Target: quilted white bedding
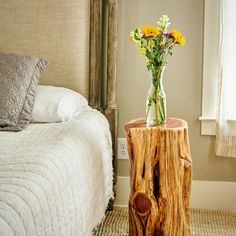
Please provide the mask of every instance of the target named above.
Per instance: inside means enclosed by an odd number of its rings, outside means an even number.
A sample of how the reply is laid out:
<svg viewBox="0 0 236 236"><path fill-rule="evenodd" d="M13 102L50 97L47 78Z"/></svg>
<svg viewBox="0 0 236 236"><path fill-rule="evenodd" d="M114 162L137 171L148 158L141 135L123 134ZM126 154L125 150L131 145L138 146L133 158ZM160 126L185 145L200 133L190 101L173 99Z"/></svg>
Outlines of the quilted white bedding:
<svg viewBox="0 0 236 236"><path fill-rule="evenodd" d="M113 197L112 188L113 173L112 168L112 154L110 134L108 123L104 116L95 110L80 113L74 120L63 123L43 124L31 124L27 129L17 133L11 132L0 132L0 235L17 235L22 236L26 235L31 236L37 235L52 236L77 236L81 235L83 236L92 235L92 229L100 222L104 215L109 199Z"/></svg>

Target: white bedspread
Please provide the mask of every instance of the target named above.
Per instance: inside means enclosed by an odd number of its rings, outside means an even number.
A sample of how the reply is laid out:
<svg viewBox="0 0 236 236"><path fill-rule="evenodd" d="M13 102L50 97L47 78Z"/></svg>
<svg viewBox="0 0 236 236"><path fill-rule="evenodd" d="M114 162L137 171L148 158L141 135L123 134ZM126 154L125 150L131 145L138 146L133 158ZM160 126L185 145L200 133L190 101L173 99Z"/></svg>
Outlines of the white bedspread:
<svg viewBox="0 0 236 236"><path fill-rule="evenodd" d="M112 171L112 154L110 134L107 121L102 114L94 110L80 113L74 120L64 123L42 124L32 124L25 130L17 133L11 132L0 132L0 235L6 235L35 236L33 235L56 236L84 236L92 234L92 230L101 220L104 215L105 210L109 200L113 196L112 189L113 172Z"/></svg>

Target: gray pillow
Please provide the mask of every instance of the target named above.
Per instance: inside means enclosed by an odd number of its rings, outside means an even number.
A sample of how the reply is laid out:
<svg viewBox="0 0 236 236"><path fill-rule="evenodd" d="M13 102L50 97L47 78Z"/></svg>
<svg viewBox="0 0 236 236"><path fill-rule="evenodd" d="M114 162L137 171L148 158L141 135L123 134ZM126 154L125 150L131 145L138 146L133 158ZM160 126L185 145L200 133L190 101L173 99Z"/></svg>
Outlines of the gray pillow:
<svg viewBox="0 0 236 236"><path fill-rule="evenodd" d="M34 103L35 94L38 82L39 77L41 73L47 66L47 62L41 59L34 57L25 56L21 56L13 54L0 54L0 130L18 131L24 129L29 124Z"/></svg>

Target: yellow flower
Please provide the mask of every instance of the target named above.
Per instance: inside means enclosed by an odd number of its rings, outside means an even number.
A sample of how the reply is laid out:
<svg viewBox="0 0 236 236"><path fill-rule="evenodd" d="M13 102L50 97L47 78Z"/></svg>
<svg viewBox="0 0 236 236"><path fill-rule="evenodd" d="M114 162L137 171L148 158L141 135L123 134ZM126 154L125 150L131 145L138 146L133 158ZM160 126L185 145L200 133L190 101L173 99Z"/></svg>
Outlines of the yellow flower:
<svg viewBox="0 0 236 236"><path fill-rule="evenodd" d="M149 43L152 48L155 44L154 40L150 40Z"/></svg>
<svg viewBox="0 0 236 236"><path fill-rule="evenodd" d="M135 44L137 48L141 48L141 44L138 40L138 42L135 43L137 44Z"/></svg>
<svg viewBox="0 0 236 236"><path fill-rule="evenodd" d="M185 37L181 37L179 40L179 44L182 46L185 45L186 41Z"/></svg>
<svg viewBox="0 0 236 236"><path fill-rule="evenodd" d="M160 31L158 27L150 26L145 26L142 30L142 34L147 37L152 36L150 37L154 37L160 34Z"/></svg>
<svg viewBox="0 0 236 236"><path fill-rule="evenodd" d="M174 40L175 43L183 46L184 44L185 46L186 40L183 36L182 38L182 33L180 31L174 30L173 29L172 33Z"/></svg>
<svg viewBox="0 0 236 236"><path fill-rule="evenodd" d="M141 48L140 51L140 53L143 57L146 53L146 48Z"/></svg>
<svg viewBox="0 0 236 236"><path fill-rule="evenodd" d="M165 42L161 42L160 44L162 47L165 46Z"/></svg>
<svg viewBox="0 0 236 236"><path fill-rule="evenodd" d="M177 42L179 38L183 37L182 36L182 33L180 31L174 30L173 29L172 34L173 36L175 41Z"/></svg>
<svg viewBox="0 0 236 236"><path fill-rule="evenodd" d="M146 65L149 65L150 63L149 59L146 60Z"/></svg>

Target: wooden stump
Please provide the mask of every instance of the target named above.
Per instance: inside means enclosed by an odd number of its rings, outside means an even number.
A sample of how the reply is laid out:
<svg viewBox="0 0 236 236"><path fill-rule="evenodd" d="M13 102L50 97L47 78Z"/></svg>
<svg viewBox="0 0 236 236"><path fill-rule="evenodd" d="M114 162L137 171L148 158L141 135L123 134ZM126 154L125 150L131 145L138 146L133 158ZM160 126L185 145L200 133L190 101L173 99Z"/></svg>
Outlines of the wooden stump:
<svg viewBox="0 0 236 236"><path fill-rule="evenodd" d="M133 120L125 125L125 129L127 137L129 155L130 159L130 180L131 190L129 200L129 234L132 236L187 236L191 235L190 226L190 217L189 208L192 173L192 162L189 145L187 123L186 121L170 117L165 125L146 128L146 124L145 119L141 119Z"/></svg>

